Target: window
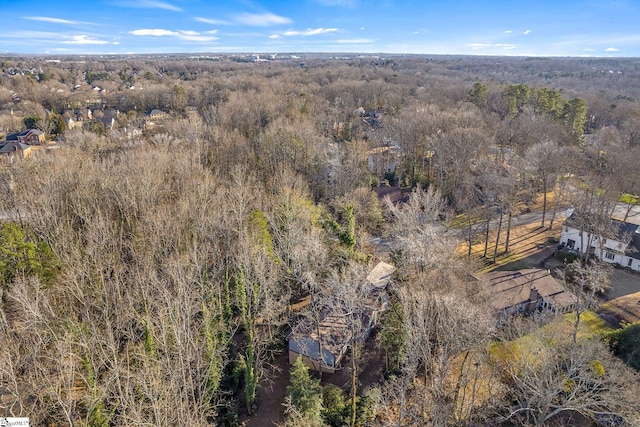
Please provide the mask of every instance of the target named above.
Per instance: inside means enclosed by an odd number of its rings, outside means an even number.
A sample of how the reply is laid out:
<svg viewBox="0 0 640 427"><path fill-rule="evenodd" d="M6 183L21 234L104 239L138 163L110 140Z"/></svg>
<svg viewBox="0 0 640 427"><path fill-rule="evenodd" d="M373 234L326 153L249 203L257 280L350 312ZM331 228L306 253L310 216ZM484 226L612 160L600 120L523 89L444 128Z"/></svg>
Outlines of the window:
<svg viewBox="0 0 640 427"><path fill-rule="evenodd" d="M604 237L602 243L605 244L607 243L607 239L605 238Z"/></svg>
<svg viewBox="0 0 640 427"><path fill-rule="evenodd" d="M633 259L631 258L629 258L628 261L628 267L632 267L632 263Z"/></svg>
<svg viewBox="0 0 640 427"><path fill-rule="evenodd" d="M567 241L567 247L571 248L569 249L574 249L575 247L575 242L576 244L575 240L569 239Z"/></svg>
<svg viewBox="0 0 640 427"><path fill-rule="evenodd" d="M615 254L610 252L605 251L605 258L609 260L614 260L615 258Z"/></svg>

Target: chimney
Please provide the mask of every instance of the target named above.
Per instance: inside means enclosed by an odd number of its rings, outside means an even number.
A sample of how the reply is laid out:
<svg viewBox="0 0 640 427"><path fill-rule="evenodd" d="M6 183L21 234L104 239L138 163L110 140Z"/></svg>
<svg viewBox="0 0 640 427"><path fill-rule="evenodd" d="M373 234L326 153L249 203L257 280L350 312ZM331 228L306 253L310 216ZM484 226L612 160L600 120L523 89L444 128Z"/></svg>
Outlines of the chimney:
<svg viewBox="0 0 640 427"><path fill-rule="evenodd" d="M536 287L532 287L530 291L530 294L529 301L533 302L537 302L539 300L540 296L540 295Z"/></svg>

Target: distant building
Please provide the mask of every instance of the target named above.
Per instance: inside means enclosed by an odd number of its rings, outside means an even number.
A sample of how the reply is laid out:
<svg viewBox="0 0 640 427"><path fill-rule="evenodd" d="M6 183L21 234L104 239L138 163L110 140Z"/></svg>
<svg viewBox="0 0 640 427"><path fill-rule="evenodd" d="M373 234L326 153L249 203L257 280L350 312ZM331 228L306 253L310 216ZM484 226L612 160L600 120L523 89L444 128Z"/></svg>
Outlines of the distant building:
<svg viewBox="0 0 640 427"><path fill-rule="evenodd" d="M18 142L22 144L37 145L45 142L45 136L44 132L38 129L28 129L21 132L13 133L6 135L6 142Z"/></svg>
<svg viewBox="0 0 640 427"><path fill-rule="evenodd" d="M578 212L570 212L563 225L560 243L563 247L576 253L589 254L605 262L629 268L636 271L640 271L640 225L625 222L612 219L603 221L605 231L596 231L588 219L580 218Z"/></svg>
<svg viewBox="0 0 640 427"><path fill-rule="evenodd" d="M509 320L510 316L521 314L526 315L539 311L549 312L555 314L561 314L570 311L574 308L575 296L569 292L552 276L548 270L540 269L526 269L517 271L493 271L480 276L478 280L486 283L487 298L499 324Z"/></svg>
<svg viewBox="0 0 640 427"><path fill-rule="evenodd" d="M11 161L18 159L22 159L31 157L33 149L32 145L25 144L15 141L8 141L6 142L0 142L0 156Z"/></svg>

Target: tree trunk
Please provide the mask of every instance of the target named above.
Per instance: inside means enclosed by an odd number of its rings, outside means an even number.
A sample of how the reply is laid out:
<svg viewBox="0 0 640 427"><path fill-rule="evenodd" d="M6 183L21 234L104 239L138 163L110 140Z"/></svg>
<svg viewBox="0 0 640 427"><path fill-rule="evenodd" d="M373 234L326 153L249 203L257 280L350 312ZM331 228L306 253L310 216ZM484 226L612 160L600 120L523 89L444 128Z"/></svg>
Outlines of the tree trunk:
<svg viewBox="0 0 640 427"><path fill-rule="evenodd" d="M487 257L488 247L489 232L490 222L490 218L487 218L485 229L485 241L483 257L485 258Z"/></svg>
<svg viewBox="0 0 640 427"><path fill-rule="evenodd" d="M493 261L491 262L495 263L496 261L500 236L503 218L503 212L501 209L500 213L499 222L497 231L496 240L493 257Z"/></svg>
<svg viewBox="0 0 640 427"><path fill-rule="evenodd" d="M352 367L351 378L351 419L350 426L355 427L356 423L357 407L357 364L356 359L357 355L355 341L352 345L351 360L352 358L351 369Z"/></svg>
<svg viewBox="0 0 640 427"><path fill-rule="evenodd" d="M546 175L543 174L542 178L543 182L543 208L541 226L543 229L545 225L546 210L547 208L547 188Z"/></svg>
<svg viewBox="0 0 640 427"><path fill-rule="evenodd" d="M473 241L473 234L471 218L469 215L467 215L468 219L468 258L471 258L472 249Z"/></svg>
<svg viewBox="0 0 640 427"><path fill-rule="evenodd" d="M510 211L508 215L508 221L506 238L505 249L505 253L507 253L509 252L509 248L510 236L511 226L512 212Z"/></svg>
<svg viewBox="0 0 640 427"><path fill-rule="evenodd" d="M556 217L558 201L558 199L557 197L554 203L552 214L552 216L550 220L549 228L550 230L553 226L554 221Z"/></svg>

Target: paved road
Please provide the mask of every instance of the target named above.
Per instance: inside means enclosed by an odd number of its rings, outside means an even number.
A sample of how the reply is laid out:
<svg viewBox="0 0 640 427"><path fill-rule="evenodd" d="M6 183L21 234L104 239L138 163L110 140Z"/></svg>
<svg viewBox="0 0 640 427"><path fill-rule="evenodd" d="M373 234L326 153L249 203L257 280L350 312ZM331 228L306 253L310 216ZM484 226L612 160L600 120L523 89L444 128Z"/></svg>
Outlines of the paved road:
<svg viewBox="0 0 640 427"><path fill-rule="evenodd" d="M623 203L618 203L614 210L613 217L622 220L624 219L625 215L627 215L626 223L627 222L640 225L640 205L634 205L629 209L628 205Z"/></svg>
<svg viewBox="0 0 640 427"><path fill-rule="evenodd" d="M538 223L541 224L542 218L542 211L535 211L512 217L512 227ZM447 228L443 226L438 226L441 235L450 239L455 239L453 243L462 243L464 240L465 231L464 227L456 228ZM375 251L377 255L386 255L395 245L394 239L387 239L373 238L370 243L376 247ZM640 204L632 207L627 218L627 222L640 224ZM623 203L619 203L615 206L613 217L622 220L627 212L628 206ZM554 224L565 221L568 207L563 205L557 209ZM490 221L490 230L494 231L498 229L499 220L497 217ZM545 226L548 227L553 213L553 209L548 209L545 218ZM480 233L484 232L484 223L479 223L474 225L476 232ZM506 215L503 219L503 229L506 229L507 223Z"/></svg>

